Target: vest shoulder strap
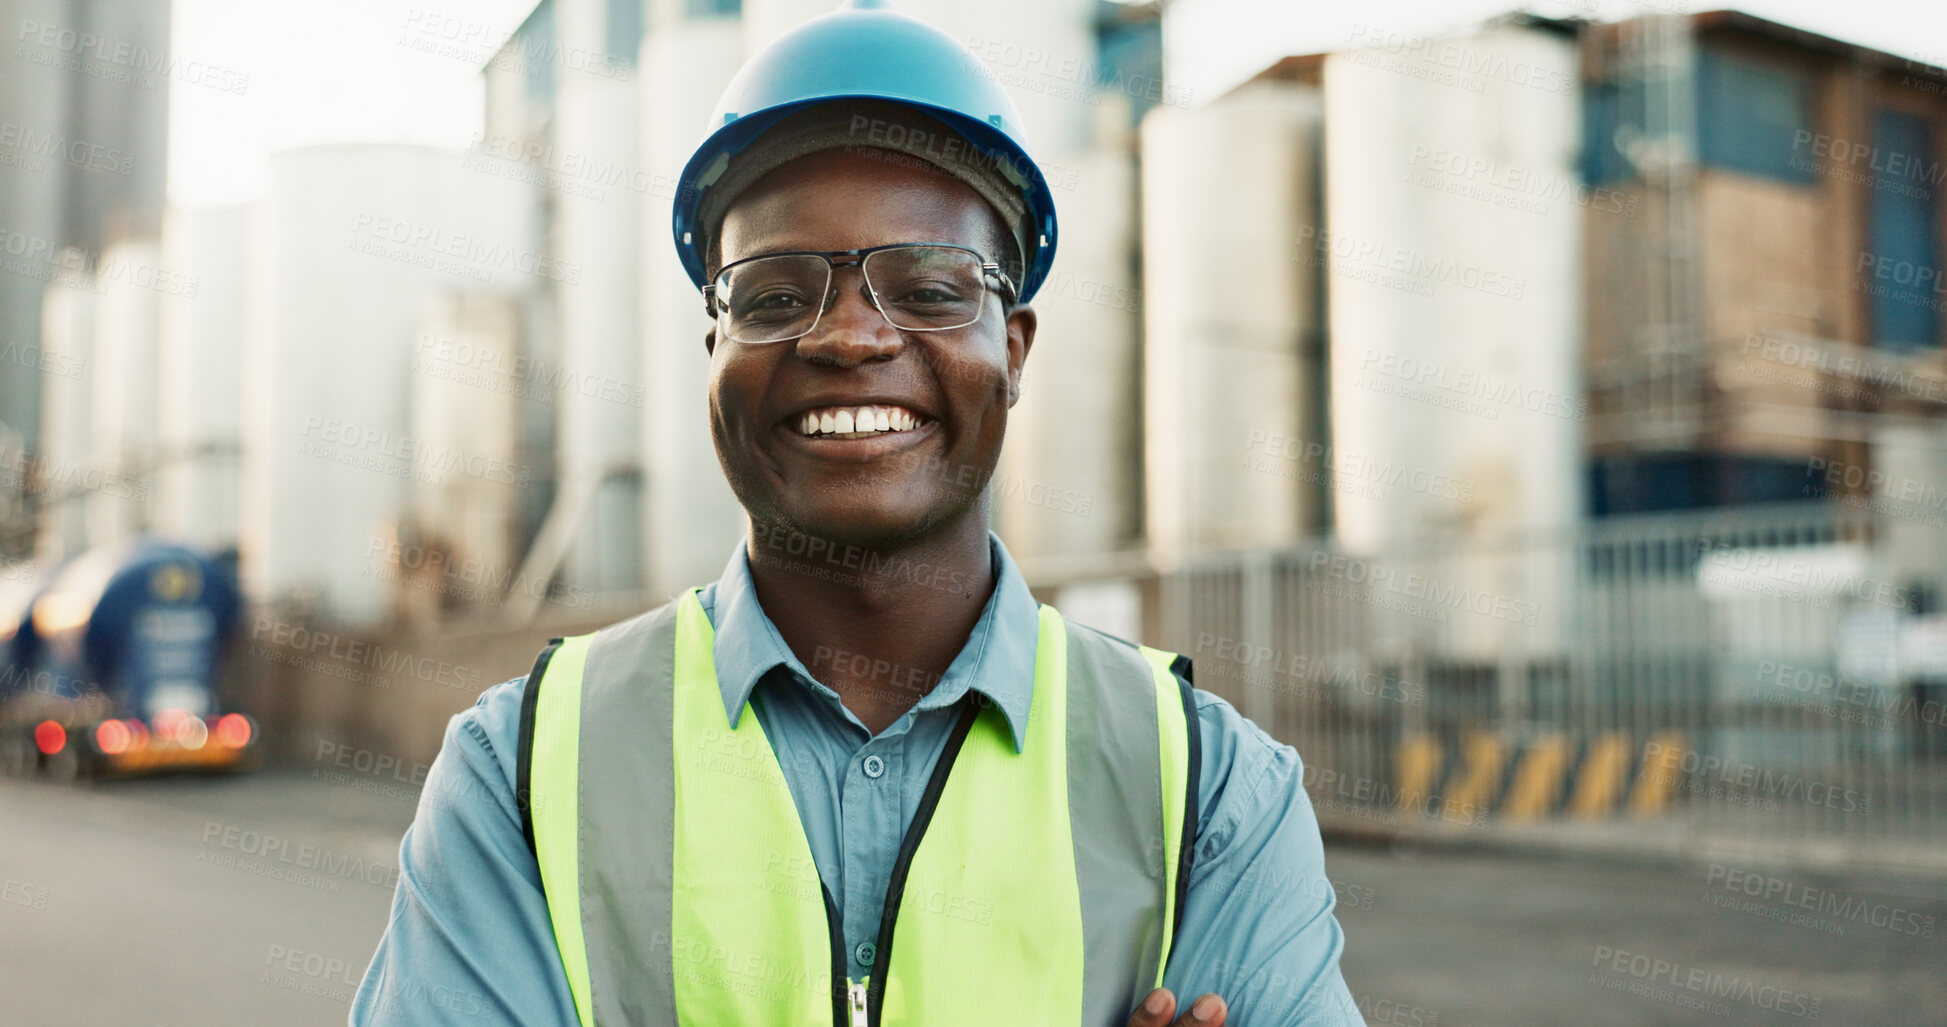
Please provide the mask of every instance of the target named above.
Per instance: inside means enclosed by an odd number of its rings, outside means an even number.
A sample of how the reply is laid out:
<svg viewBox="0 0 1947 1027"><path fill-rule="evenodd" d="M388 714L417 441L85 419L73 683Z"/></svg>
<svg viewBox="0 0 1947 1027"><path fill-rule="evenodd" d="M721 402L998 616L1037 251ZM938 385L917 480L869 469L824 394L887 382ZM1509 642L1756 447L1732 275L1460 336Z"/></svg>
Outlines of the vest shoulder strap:
<svg viewBox="0 0 1947 1027"><path fill-rule="evenodd" d="M522 822L524 839L531 854L538 855L532 815L532 770L535 720L544 674L552 657L563 641L562 637L553 637L538 656L524 683L519 722L515 798Z"/></svg>
<svg viewBox="0 0 1947 1027"><path fill-rule="evenodd" d="M1139 661L1144 659L1143 651L1160 652L1169 657L1168 667L1178 686L1186 730L1185 793L1183 797L1183 817L1174 882L1174 907L1177 912L1171 922L1170 939L1173 943L1181 927L1181 911L1187 898L1190 877L1194 864L1197 831L1200 821L1201 730L1195 704L1192 660L1185 655L1155 650L1101 630L1064 618L1071 632L1090 634L1128 651Z"/></svg>
<svg viewBox="0 0 1947 1027"><path fill-rule="evenodd" d="M535 723L544 676L552 658L565 639L558 636L551 639L539 655L525 680L520 712L516 764L516 804L521 816L524 839L531 854L538 855L533 823L532 778ZM674 605L673 601L596 631L596 636L609 635L638 626L662 614Z"/></svg>
<svg viewBox="0 0 1947 1027"><path fill-rule="evenodd" d="M1169 669L1179 685L1187 733L1186 776L1186 792L1184 800L1184 823L1178 856L1175 904L1177 912L1172 928L1172 941L1180 931L1183 909L1195 860L1196 840L1201 821L1200 799L1201 731L1194 695L1192 660L1186 656L1175 653Z"/></svg>

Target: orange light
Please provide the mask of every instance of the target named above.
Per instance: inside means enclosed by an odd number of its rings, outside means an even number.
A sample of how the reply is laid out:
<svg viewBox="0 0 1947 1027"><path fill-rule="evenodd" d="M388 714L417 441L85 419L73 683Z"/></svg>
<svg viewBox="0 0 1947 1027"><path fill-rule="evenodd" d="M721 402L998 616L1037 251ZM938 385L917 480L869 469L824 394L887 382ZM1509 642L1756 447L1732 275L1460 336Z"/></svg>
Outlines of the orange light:
<svg viewBox="0 0 1947 1027"><path fill-rule="evenodd" d="M209 736L209 726L200 718L184 715L176 722L173 732L176 741L185 748L193 750L202 748Z"/></svg>
<svg viewBox="0 0 1947 1027"><path fill-rule="evenodd" d="M238 749L243 747L250 741L252 734L251 724L247 718L237 713L230 713L221 717L217 722L214 734L219 745L227 748Z"/></svg>
<svg viewBox="0 0 1947 1027"><path fill-rule="evenodd" d="M66 742L66 731L62 725L52 720L46 720L36 726L34 735L37 747L43 755L56 755L64 749Z"/></svg>
<svg viewBox="0 0 1947 1027"><path fill-rule="evenodd" d="M96 745L106 755L118 755L127 751L132 739L132 733L126 724L119 720L107 720L97 726L95 733Z"/></svg>

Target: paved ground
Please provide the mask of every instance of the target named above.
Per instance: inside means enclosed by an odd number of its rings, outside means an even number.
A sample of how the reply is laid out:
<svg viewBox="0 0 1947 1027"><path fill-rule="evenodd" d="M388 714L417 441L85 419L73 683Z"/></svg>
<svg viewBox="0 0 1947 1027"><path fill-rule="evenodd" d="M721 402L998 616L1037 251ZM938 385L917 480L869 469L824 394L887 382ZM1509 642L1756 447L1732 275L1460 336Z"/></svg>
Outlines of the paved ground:
<svg viewBox="0 0 1947 1027"><path fill-rule="evenodd" d="M1338 847L1328 851L1328 871L1341 893L1340 919L1349 939L1342 968L1369 1021L1411 1027L1498 1024L1947 1024L1947 879L1805 872L1724 862L1669 865L1590 859L1532 858L1444 851L1398 852Z"/></svg>
<svg viewBox="0 0 1947 1027"><path fill-rule="evenodd" d="M343 1025L353 993L386 922L396 873L398 837L411 818L412 803L295 776L169 779L76 787L0 778L0 979L0 1021L8 1025Z"/></svg>
<svg viewBox="0 0 1947 1027"><path fill-rule="evenodd" d="M1690 866L1337 846L1328 857L1349 939L1344 971L1371 1022L1409 1027L1526 1024L1947 1024L1947 880L1805 873L1723 863ZM290 773L228 779L165 779L85 787L0 779L0 1020L10 1025L340 1024L388 912L399 835L412 814L410 789L377 778L358 789Z"/></svg>

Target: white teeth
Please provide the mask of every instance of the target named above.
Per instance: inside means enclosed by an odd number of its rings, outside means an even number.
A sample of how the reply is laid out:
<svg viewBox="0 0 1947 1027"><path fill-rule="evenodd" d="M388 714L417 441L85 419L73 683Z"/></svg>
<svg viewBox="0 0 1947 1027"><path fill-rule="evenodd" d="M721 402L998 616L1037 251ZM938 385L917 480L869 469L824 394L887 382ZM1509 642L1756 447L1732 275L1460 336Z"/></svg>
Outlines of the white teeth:
<svg viewBox="0 0 1947 1027"><path fill-rule="evenodd" d="M911 430L921 422L918 416L903 408L886 406L867 406L855 408L835 408L820 412L808 411L801 416L799 426L800 433L810 436Z"/></svg>

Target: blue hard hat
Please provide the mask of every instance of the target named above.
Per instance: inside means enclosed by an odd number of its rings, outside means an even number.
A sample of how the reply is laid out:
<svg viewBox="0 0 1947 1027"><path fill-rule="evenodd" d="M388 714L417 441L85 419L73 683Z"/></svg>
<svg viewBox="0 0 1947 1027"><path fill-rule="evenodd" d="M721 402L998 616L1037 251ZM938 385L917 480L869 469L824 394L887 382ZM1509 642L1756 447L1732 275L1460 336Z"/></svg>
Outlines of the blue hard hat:
<svg viewBox="0 0 1947 1027"><path fill-rule="evenodd" d="M1019 299L1029 300L1049 273L1056 246L1056 215L1048 184L1029 154L1021 119L1002 85L966 46L928 23L891 9L887 0L848 0L838 10L810 20L780 37L744 64L723 92L706 137L681 172L673 213L673 234L682 266L699 289L708 284L699 218L704 196L734 156L791 113L825 102L852 99L884 100L909 105L946 124L992 158L1017 172L1030 223Z"/></svg>

